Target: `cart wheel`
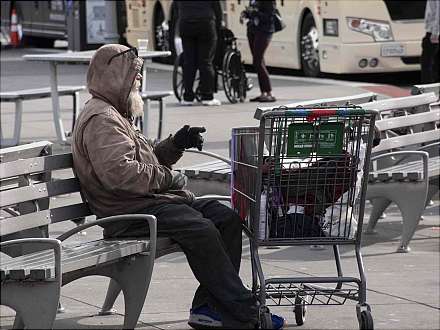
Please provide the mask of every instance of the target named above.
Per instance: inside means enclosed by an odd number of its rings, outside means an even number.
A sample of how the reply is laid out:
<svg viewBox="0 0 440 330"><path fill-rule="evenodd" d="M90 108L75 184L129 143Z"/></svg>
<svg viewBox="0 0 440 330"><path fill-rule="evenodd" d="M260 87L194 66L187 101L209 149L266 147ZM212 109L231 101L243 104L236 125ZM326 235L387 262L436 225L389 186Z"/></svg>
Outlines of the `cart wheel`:
<svg viewBox="0 0 440 330"><path fill-rule="evenodd" d="M231 103L236 103L240 100L242 93L243 88L241 88L242 74L242 65L240 57L238 52L233 50L228 50L225 55L223 62L223 76L222 74L223 82L223 86L226 96Z"/></svg>
<svg viewBox="0 0 440 330"><path fill-rule="evenodd" d="M360 317L359 324L360 330L373 330L374 328L374 324L372 316L370 311L366 310L365 310L361 312Z"/></svg>
<svg viewBox="0 0 440 330"><path fill-rule="evenodd" d="M260 329L271 329L273 328L271 314L268 308L266 307L267 308L263 308L260 312Z"/></svg>
<svg viewBox="0 0 440 330"><path fill-rule="evenodd" d="M295 299L295 306L294 311L296 323L299 326L303 325L305 321L306 315L306 306L304 298L303 300L298 294Z"/></svg>
<svg viewBox="0 0 440 330"><path fill-rule="evenodd" d="M174 63L172 81L174 94L176 98L177 98L179 102L183 99L184 90L183 77L183 52L177 56ZM198 86L195 91L195 96L196 100L200 102L201 99L200 94L200 88L199 83L200 79L197 71L196 76L194 83L194 86Z"/></svg>

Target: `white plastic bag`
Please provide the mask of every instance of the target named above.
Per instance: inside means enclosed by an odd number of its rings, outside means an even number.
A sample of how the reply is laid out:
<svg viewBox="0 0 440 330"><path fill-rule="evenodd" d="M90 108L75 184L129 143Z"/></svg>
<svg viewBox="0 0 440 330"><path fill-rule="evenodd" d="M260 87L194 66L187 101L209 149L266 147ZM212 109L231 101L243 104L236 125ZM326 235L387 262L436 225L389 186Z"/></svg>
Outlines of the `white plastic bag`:
<svg viewBox="0 0 440 330"><path fill-rule="evenodd" d="M326 209L326 212L323 219L322 218L321 227L327 236L338 237L353 238L356 234L358 222L355 210L349 204L349 192L347 191L332 205ZM355 206L357 203L361 188L366 149L366 143L360 143L358 170L354 196ZM348 150L351 150L350 146Z"/></svg>

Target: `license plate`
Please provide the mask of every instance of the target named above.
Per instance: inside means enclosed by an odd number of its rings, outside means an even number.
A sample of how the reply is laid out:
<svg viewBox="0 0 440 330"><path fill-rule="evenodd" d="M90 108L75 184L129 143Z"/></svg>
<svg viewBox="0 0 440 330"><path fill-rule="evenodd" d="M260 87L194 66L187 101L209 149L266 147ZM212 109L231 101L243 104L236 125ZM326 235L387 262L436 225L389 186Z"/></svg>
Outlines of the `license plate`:
<svg viewBox="0 0 440 330"><path fill-rule="evenodd" d="M401 56L405 55L405 46L401 44L385 44L381 46L381 56L386 57L394 57Z"/></svg>

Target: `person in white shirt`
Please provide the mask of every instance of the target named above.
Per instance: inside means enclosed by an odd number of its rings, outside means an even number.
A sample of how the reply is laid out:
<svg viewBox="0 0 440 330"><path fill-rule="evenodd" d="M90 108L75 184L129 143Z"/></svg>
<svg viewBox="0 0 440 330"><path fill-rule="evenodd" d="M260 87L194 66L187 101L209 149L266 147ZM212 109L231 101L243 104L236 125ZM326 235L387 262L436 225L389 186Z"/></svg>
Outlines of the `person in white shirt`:
<svg viewBox="0 0 440 330"><path fill-rule="evenodd" d="M440 0L427 0L425 12L425 28L426 34L422 41L421 70L421 81L423 84L439 82L438 69L439 36L440 14Z"/></svg>

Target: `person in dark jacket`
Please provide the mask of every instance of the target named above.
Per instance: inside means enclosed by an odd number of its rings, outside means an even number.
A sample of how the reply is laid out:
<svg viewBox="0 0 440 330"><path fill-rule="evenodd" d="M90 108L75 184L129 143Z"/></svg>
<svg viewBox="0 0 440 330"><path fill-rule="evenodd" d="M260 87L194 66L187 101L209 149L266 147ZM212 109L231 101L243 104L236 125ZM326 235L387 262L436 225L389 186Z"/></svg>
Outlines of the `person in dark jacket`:
<svg viewBox="0 0 440 330"><path fill-rule="evenodd" d="M242 18L248 19L247 26L247 35L251 52L253 57L253 65L257 73L261 94L254 98L250 99L251 102L275 102L276 100L272 93L272 89L268 71L265 64L264 57L265 52L272 38L272 35L275 31L273 16L276 8L276 2L274 1L250 0L249 6L242 14Z"/></svg>
<svg viewBox="0 0 440 330"><path fill-rule="evenodd" d="M181 1L177 1L179 22L180 35L182 39L183 53L183 79L184 91L182 105L191 105L195 102L194 83L197 70L199 70L200 78L200 91L202 104L207 105L221 105L220 101L214 98L213 94L215 87L215 70L213 62L215 54L217 42L217 32L221 26L222 18L222 12L219 1Z"/></svg>
<svg viewBox="0 0 440 330"><path fill-rule="evenodd" d="M422 84L434 83L439 81L439 40L440 18L440 4L438 0L428 0L426 3L425 14L425 18L424 20L426 33L422 41L421 68L421 80Z"/></svg>
<svg viewBox="0 0 440 330"><path fill-rule="evenodd" d="M196 147L202 149L203 139L200 133L205 132L205 128L185 125L174 134L155 145L133 127L133 118L143 113L143 105L139 90L143 60L137 56L137 49L115 44L107 44L98 49L92 59L87 74L87 87L92 96L86 103L76 123L72 139L72 153L75 172L81 184L81 190L94 214L100 218L120 214L141 213L154 215L157 220L157 234L171 238L181 247L196 278L200 284L194 296L189 321L192 327L256 328L259 309L255 295L244 286L239 276L242 248L241 219L233 210L215 200L196 200L193 193L186 189L186 175L172 169L172 165L181 158L185 149ZM104 226L104 238L143 237L148 235L148 228L145 222L118 221ZM283 323L280 317L274 328Z"/></svg>

